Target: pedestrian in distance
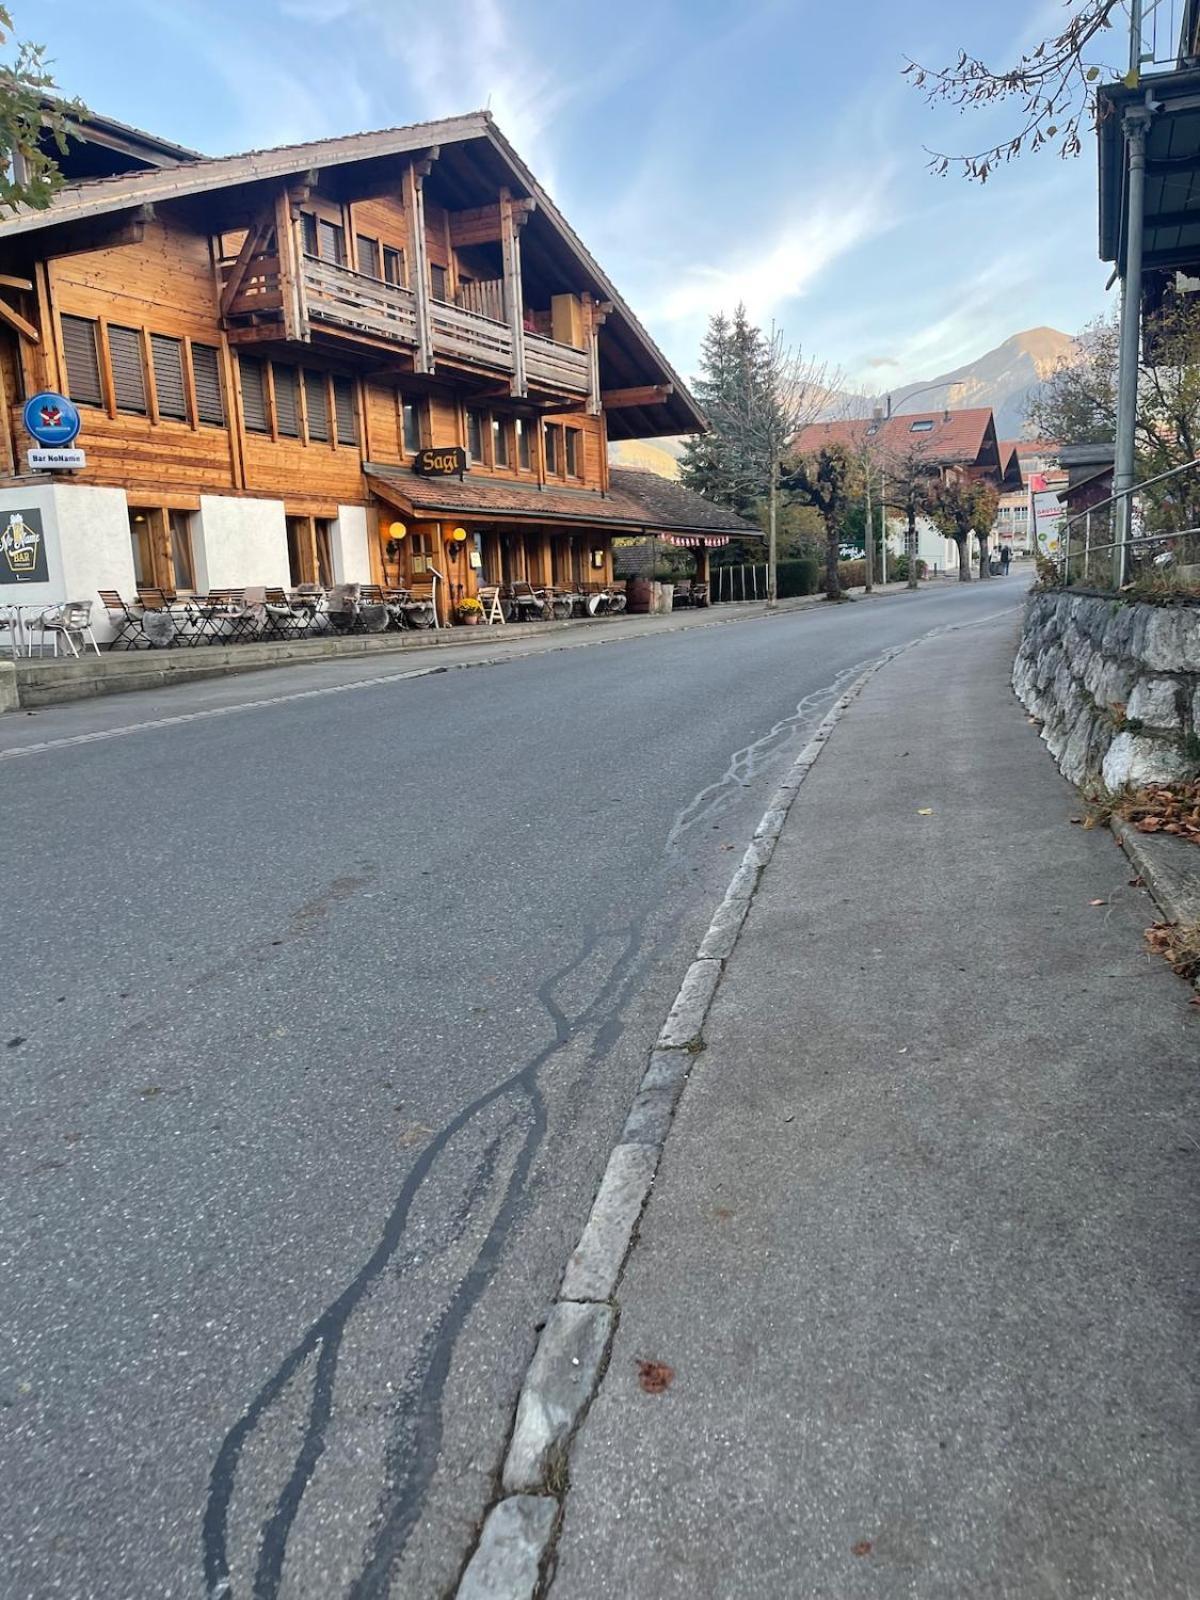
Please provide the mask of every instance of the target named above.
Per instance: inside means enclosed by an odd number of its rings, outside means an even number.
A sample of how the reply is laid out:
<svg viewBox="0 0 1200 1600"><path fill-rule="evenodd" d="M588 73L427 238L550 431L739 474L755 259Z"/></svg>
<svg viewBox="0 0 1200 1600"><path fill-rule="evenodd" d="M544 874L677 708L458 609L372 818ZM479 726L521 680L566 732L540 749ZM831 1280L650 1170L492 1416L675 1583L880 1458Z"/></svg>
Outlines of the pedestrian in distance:
<svg viewBox="0 0 1200 1600"><path fill-rule="evenodd" d="M1002 575L1008 576L1012 554L1011 547L1006 544L1001 546L1000 559Z"/></svg>

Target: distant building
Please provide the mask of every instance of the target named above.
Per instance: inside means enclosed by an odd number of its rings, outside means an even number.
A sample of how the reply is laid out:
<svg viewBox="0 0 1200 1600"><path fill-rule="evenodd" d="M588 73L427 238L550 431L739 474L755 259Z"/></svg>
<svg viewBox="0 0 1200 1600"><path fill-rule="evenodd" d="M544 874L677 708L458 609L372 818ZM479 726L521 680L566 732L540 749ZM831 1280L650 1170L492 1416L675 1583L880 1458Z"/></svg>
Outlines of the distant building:
<svg viewBox="0 0 1200 1600"><path fill-rule="evenodd" d="M1040 475L1045 481L1047 489L1057 490L1067 484L1067 472L1060 462L1061 446L1052 441L1040 440L1001 441L1001 455L1006 464L993 538L999 544L1008 544L1015 554L1029 554L1031 547L1030 496L1029 487L1031 476Z"/></svg>
<svg viewBox="0 0 1200 1600"><path fill-rule="evenodd" d="M991 407L891 415L813 424L801 429L794 444L800 453L814 452L831 443L841 443L855 451L869 450L881 486L885 484L890 461L894 472L916 459L932 475L986 480L1000 486L1006 474ZM957 546L945 538L923 517L917 523L918 559L925 562L931 572L957 568ZM904 517L889 507L887 518L888 562L904 553L906 530Z"/></svg>

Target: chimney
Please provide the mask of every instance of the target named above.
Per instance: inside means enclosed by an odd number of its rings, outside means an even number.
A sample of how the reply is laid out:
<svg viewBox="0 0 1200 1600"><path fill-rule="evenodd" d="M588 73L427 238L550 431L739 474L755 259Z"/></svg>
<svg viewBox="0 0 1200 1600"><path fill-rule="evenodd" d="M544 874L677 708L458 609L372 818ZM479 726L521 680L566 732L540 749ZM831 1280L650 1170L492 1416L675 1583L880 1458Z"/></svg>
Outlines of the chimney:
<svg viewBox="0 0 1200 1600"><path fill-rule="evenodd" d="M883 408L877 405L873 407L872 415L872 419L877 422L883 420Z"/></svg>

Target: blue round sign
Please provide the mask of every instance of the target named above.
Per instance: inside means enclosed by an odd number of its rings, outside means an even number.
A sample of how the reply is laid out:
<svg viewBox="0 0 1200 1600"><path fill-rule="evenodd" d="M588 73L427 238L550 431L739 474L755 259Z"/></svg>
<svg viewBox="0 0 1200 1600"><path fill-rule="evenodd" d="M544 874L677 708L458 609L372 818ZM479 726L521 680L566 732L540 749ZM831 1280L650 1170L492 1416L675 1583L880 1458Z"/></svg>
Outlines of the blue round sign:
<svg viewBox="0 0 1200 1600"><path fill-rule="evenodd" d="M77 408L67 397L53 392L43 392L35 395L26 402L23 415L24 425L31 436L41 444L48 447L60 447L70 445L80 431L81 419Z"/></svg>

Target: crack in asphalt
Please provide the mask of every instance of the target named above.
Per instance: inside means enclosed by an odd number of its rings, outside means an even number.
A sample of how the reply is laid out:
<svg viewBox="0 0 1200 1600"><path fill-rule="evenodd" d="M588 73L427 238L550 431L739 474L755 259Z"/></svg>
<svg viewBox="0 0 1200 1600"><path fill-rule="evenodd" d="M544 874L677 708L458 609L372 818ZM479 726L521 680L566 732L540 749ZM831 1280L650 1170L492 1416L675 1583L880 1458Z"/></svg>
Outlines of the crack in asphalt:
<svg viewBox="0 0 1200 1600"><path fill-rule="evenodd" d="M411 1442L400 1439L389 1449L377 1527L364 1566L348 1593L355 1600L372 1600L387 1593L390 1573L412 1530L435 1468L441 1444L443 1393L455 1344L470 1313L493 1274L504 1241L525 1208L532 1164L546 1131L546 1111L538 1079L542 1066L593 1021L597 1026L587 1065L601 1061L620 1033L617 1018L633 988L631 969L644 940L645 912L620 930L590 930L577 955L539 985L537 995L554 1027L554 1038L518 1070L494 1085L457 1113L423 1149L403 1184L373 1252L347 1286L307 1328L226 1435L212 1467L202 1529L204 1577L209 1600L235 1600L228 1545L229 1525L242 1453L251 1436L310 1358L317 1355L306 1420L290 1473L262 1530L251 1592L255 1600L277 1600L290 1535L324 1448L333 1407L342 1342L351 1319L398 1250L414 1203L449 1142L493 1103L510 1094L518 1095L528 1123L500 1204L473 1262L423 1343L416 1367L424 1367L415 1419L402 1419ZM569 1016L555 1000L553 991L586 964L602 941L615 938L625 941L605 979L576 1017Z"/></svg>

